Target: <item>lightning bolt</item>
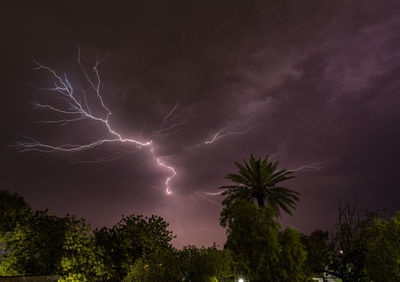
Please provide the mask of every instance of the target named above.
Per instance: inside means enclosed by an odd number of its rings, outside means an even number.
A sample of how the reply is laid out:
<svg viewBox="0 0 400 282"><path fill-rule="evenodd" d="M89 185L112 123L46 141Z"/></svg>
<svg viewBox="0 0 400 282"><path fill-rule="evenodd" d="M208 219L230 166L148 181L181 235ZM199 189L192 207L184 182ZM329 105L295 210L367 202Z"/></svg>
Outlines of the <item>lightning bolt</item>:
<svg viewBox="0 0 400 282"><path fill-rule="evenodd" d="M82 74L87 83L90 90L93 93L90 98L84 89L75 89L68 77L65 73L61 74L51 67L42 64L34 59L34 70L42 70L48 72L50 77L54 79L52 87L42 88L37 89L52 93L53 97L58 103L48 104L34 103L33 108L40 110L46 110L63 117L58 119L40 120L35 123L63 125L84 121L89 121L94 124L102 125L104 132L108 135L107 138L100 138L92 142L84 144L65 144L57 145L47 144L30 137L25 137L23 141L18 141L14 143L20 152L25 152L36 151L46 153L62 152L69 153L74 153L93 149L105 144L112 143L128 143L138 149L145 148L149 149L151 156L154 160L155 164L162 169L168 171L169 175L164 181L165 191L168 196L172 194L171 182L177 175L176 169L166 161L166 157L156 153L155 149L156 147L152 140L146 138L142 138L142 129L137 137L130 137L124 136L114 128L111 119L112 113L110 109L104 101L101 91L102 82L99 69L100 64L103 60L96 59L91 76L82 62L80 48L78 48L77 64L79 65ZM181 102L177 99L173 107L167 112L163 118L159 129L156 133L160 136L165 136L175 134L179 126L183 125L189 120L176 121L179 117L176 112ZM227 136L234 135L242 135L248 133L254 126L245 130L239 131L229 130L225 128L220 129L202 144L207 145L214 143ZM316 170L321 169L321 163L314 163L291 169L289 171L312 170ZM121 157L125 154L123 153L107 158L103 158L93 161L84 161L94 163L98 162L111 161ZM206 195L215 196L219 195L223 192L205 193ZM89 103L89 99L98 101L94 105Z"/></svg>
<svg viewBox="0 0 400 282"><path fill-rule="evenodd" d="M215 142L224 137L231 135L242 135L247 133L253 128L251 127L247 129L242 131L229 131L224 128L221 129L217 132L209 139L205 141L204 140L204 144L211 144Z"/></svg>
<svg viewBox="0 0 400 282"><path fill-rule="evenodd" d="M179 105L179 100L177 99L175 104L168 113L164 116L163 121L160 127L160 131L163 127L164 129L164 126L167 122L170 117L174 114Z"/></svg>
<svg viewBox="0 0 400 282"><path fill-rule="evenodd" d="M73 158L72 161L73 164L85 164L102 163L114 161L120 159L125 156L134 154L137 151L133 151L131 152L118 152L110 156L106 156L98 158L99 159L89 160L85 160L78 158Z"/></svg>
<svg viewBox="0 0 400 282"><path fill-rule="evenodd" d="M140 138L129 138L124 136L113 127L110 118L112 114L111 110L105 104L101 91L101 77L99 71L99 66L102 61L97 59L92 69L94 80L89 75L81 60L81 54L79 46L77 62L85 78L94 94L102 113L94 114L94 106L89 104L87 95L84 90L76 91L65 73L61 74L49 66L41 64L37 60L33 60L35 65L34 70L42 70L47 71L54 80L54 86L47 88L39 88L39 90L51 92L60 103L56 104L48 104L34 103L34 109L47 110L65 117L59 119L38 121L37 123L54 124L59 124L63 125L86 120L102 125L109 138L99 139L87 144L71 144L53 145L44 143L29 137L25 137L25 141L18 141L14 144L20 152L37 151L47 153L62 152L73 153L92 149L107 143L128 143L138 148L146 147L150 149L151 155L155 160L155 162L160 168L168 170L170 174L164 182L165 187L165 191L168 195L172 194L172 190L170 186L171 181L177 174L175 168L164 161L162 156L158 156L155 152L155 147L152 140L143 140ZM166 124L168 120L174 113L179 104L178 99L177 102L170 112L164 117L162 127ZM168 129L175 128L180 125L170 125ZM97 161L104 161L103 158Z"/></svg>
<svg viewBox="0 0 400 282"><path fill-rule="evenodd" d="M161 124L159 129L157 132L158 135L162 137L172 135L178 132L177 128L187 123L189 119L187 118L183 120L173 123L170 122L170 120L174 120L180 117L180 116L175 114L176 111L180 104L180 101L177 99L175 104L171 109L163 118L162 124Z"/></svg>
<svg viewBox="0 0 400 282"><path fill-rule="evenodd" d="M177 174L175 168L166 164L161 161L161 157L157 157L156 160L158 165L167 169L172 173L165 181L166 193L170 195L172 192L170 188L169 183Z"/></svg>
<svg viewBox="0 0 400 282"><path fill-rule="evenodd" d="M323 168L323 162L316 162L318 163L313 163L307 164L296 168L290 169L289 170L289 171L294 172L305 170L315 170L313 171L319 170Z"/></svg>

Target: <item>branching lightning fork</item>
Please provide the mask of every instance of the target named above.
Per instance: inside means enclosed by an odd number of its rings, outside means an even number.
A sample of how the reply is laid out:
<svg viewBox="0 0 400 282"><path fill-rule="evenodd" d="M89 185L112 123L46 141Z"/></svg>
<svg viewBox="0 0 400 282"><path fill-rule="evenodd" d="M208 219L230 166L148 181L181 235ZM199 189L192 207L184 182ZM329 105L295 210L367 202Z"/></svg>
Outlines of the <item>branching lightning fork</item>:
<svg viewBox="0 0 400 282"><path fill-rule="evenodd" d="M81 89L75 89L65 73L61 74L54 69L35 60L34 61L35 65L34 70L43 70L48 72L54 81L54 87L40 88L38 90L47 91L53 94L53 98L61 103L44 104L40 103L33 104L34 109L52 111L63 118L36 121L36 123L63 125L84 121L89 121L92 123L102 125L104 130L108 137L99 139L89 143L83 144L65 144L57 145L47 144L29 137L25 137L23 141L18 141L15 145L20 152L36 151L45 153L62 152L73 153L92 149L108 143L128 143L138 148L147 147L156 165L161 168L170 172L164 183L166 193L171 195L172 191L170 185L172 180L177 174L176 169L165 162L166 156L160 156L156 153L155 146L152 141L142 137L143 128L135 138L129 137L125 137L114 128L110 119L112 115L111 111L104 101L101 91L101 85L102 83L99 68L102 60L96 60L90 75L81 60L81 55L79 47L78 52L77 62L90 90L95 94L88 98L87 92ZM175 104L167 114L163 117L159 130L155 133L162 137L176 133L177 128L189 120L175 121L180 117L176 113L180 103L178 99ZM211 144L227 136L234 135L242 135L248 133L254 126L245 130L239 131L234 131L223 128L217 132L207 140L202 143L205 145ZM291 169L289 171L312 170L316 170L321 169L321 163L314 163ZM85 161L88 162L100 162L114 160L125 154L118 154L108 158L101 158L95 161ZM222 192L204 193L209 196L219 196ZM93 101L97 104L91 104Z"/></svg>
<svg viewBox="0 0 400 282"><path fill-rule="evenodd" d="M77 152L91 149L106 143L129 143L139 148L144 147L148 147L155 161L158 166L169 171L171 175L165 180L166 193L171 194L170 182L177 174L175 168L162 161L162 157L156 155L152 140L142 140L142 138L130 138L124 137L114 129L110 120L112 113L105 103L101 91L101 78L99 72L99 66L102 60L96 60L95 64L92 69L94 78L93 80L82 63L80 50L78 47L78 55L77 62L81 70L83 75L95 94L98 103L97 107L101 107L103 114L95 113L94 105L90 105L86 92L82 90L78 91L73 87L71 82L65 73L61 74L52 68L39 62L34 60L35 66L34 70L43 70L48 72L54 80L54 86L47 88L39 88L43 91L48 91L54 94L54 98L56 98L63 102L63 106L58 106L58 104L48 104L34 103L35 109L48 110L63 116L63 118L52 120L47 120L37 121L38 123L55 124L59 124L63 125L84 120L90 121L94 123L98 123L103 125L105 132L110 136L107 138L99 139L87 144L68 144L56 145L46 144L32 138L26 137L24 141L20 141L15 144L20 152L35 151L50 153L55 152ZM163 127L168 119L175 111L179 103L179 100L170 113L163 118Z"/></svg>
<svg viewBox="0 0 400 282"><path fill-rule="evenodd" d="M157 135L163 137L167 136L172 135L178 132L177 128L187 123L189 119L186 119L172 123L171 120L175 120L180 117L178 116L180 115L176 115L177 108L179 107L180 103L181 102L177 99L175 104L171 109L163 118L163 120L158 131L157 130Z"/></svg>

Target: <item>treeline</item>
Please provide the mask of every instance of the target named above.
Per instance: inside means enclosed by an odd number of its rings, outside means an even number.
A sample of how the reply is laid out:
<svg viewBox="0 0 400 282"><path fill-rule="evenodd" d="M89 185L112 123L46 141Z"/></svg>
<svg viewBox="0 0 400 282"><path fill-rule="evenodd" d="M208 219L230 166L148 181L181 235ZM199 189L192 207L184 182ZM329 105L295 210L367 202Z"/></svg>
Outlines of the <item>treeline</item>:
<svg viewBox="0 0 400 282"><path fill-rule="evenodd" d="M33 211L20 195L14 194L7 191L0 191L0 240L2 248L2 255L0 261L0 276L12 276L59 275L61 281L179 281L183 279L187 281L205 281L210 277L215 277L221 281L232 273L230 269L232 260L228 252L218 250L216 246L198 249L192 246L186 247L182 250L177 250L170 244L173 237L172 232L168 230L168 224L159 216L144 217L135 215L124 217L112 228L91 229L84 219L78 219L72 216L59 217L48 211Z"/></svg>
<svg viewBox="0 0 400 282"><path fill-rule="evenodd" d="M344 281L400 281L400 212L398 212L391 218L384 214L383 211L373 212L357 210L354 205L339 206L338 213L338 221L334 232L330 233L326 231L317 230L313 232L308 236L303 235L302 241L307 252L307 259L305 265L305 272L310 273L315 275L324 273L328 273L340 278Z"/></svg>
<svg viewBox="0 0 400 282"><path fill-rule="evenodd" d="M113 227L92 230L85 220L71 216L59 217L48 211L33 211L21 196L7 191L0 191L0 240L2 252L0 260L0 276L33 275L59 275L61 281L237 281L242 278L246 281L311 281L313 277L322 277L326 272L345 281L400 281L400 213L389 219L380 212L362 212L349 205L340 207L335 232L317 230L307 236L290 227L283 229L279 222L281 211L292 214L301 194L281 186L281 182L294 178L293 171L277 169L280 162L272 162L268 159L255 159L252 155L249 162L237 163L238 172L226 176L233 184L220 187L224 192L223 208L219 222L227 231L227 240L223 250L217 247L199 248L188 246L179 251L170 244L174 236L168 229L168 223L158 216L145 217L138 215L125 216Z"/></svg>
<svg viewBox="0 0 400 282"><path fill-rule="evenodd" d="M174 237L168 229L168 223L158 216L145 217L138 215L131 215L123 218L112 228L91 229L84 219L78 219L72 216L59 217L48 211L33 211L20 195L6 191L0 191L0 239L2 250L0 262L0 276L14 276L59 275L61 281L208 281L212 278L216 281L221 281L233 275L232 258L229 251L220 250L215 246L207 248L197 248L190 245L178 251L171 245L171 241Z"/></svg>

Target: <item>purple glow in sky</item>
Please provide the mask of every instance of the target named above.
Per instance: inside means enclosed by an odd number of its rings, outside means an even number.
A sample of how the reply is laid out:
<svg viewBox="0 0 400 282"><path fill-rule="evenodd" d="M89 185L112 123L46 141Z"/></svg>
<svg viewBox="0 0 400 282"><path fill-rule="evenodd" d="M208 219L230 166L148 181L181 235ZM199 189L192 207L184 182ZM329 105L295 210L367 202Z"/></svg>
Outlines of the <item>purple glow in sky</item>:
<svg viewBox="0 0 400 282"><path fill-rule="evenodd" d="M339 203L355 203L362 208L386 208L391 211L400 209L398 184L400 131L400 3L396 1L329 1L155 1L132 1L128 4L64 3L6 4L0 12L2 43L2 91L0 171L0 187L22 194L35 209L49 208L59 215L70 213L86 218L94 227L115 224L122 214L158 214L168 221L177 237L174 243L179 247L188 244L211 245L213 241L223 245L225 238L224 230L218 225L221 198L215 194L220 186L226 184L225 175L236 170L233 162L248 159L250 153L260 156L273 155L281 161L281 168L296 169L296 178L287 182L287 187L302 193L295 215L282 218L282 222L307 233L317 228L331 229L336 219L336 209ZM55 77L44 70L34 71L32 57L61 74L64 82L79 92L77 122L47 123L66 117L48 106L68 112L72 107L49 92L32 87L54 87ZM52 154L32 151L21 153L10 145L17 141L27 141L23 136L32 138L26 145L96 144L91 149ZM101 97L96 90L96 73L91 69L97 60L104 57L98 69L101 80ZM88 80L77 61L77 42L81 48L81 61L93 83ZM95 143L105 138L116 141L133 140L140 142L111 142ZM166 179L173 195L165 194ZM34 109L32 103L43 110Z"/></svg>

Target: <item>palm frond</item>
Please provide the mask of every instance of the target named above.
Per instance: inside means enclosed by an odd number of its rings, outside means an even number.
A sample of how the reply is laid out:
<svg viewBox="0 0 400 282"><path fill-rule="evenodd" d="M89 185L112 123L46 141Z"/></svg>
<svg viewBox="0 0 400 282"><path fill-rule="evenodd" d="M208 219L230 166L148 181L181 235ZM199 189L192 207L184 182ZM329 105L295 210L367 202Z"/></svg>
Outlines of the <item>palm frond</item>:
<svg viewBox="0 0 400 282"><path fill-rule="evenodd" d="M226 178L236 184L232 185L227 185L219 187L219 189L227 189L221 194L227 197L222 202L224 206L230 205L235 201L239 199L248 200L252 202L257 201L260 205L265 202L273 208L278 216L280 215L280 210L292 215L292 210L294 210L300 198L300 193L277 185L282 182L291 179L295 177L292 171L285 169L277 171L280 161L270 162L268 154L263 160L260 158L256 159L252 153L250 156L249 162L243 161L243 163L236 162L235 164L238 169L238 173L232 173L227 175Z"/></svg>

